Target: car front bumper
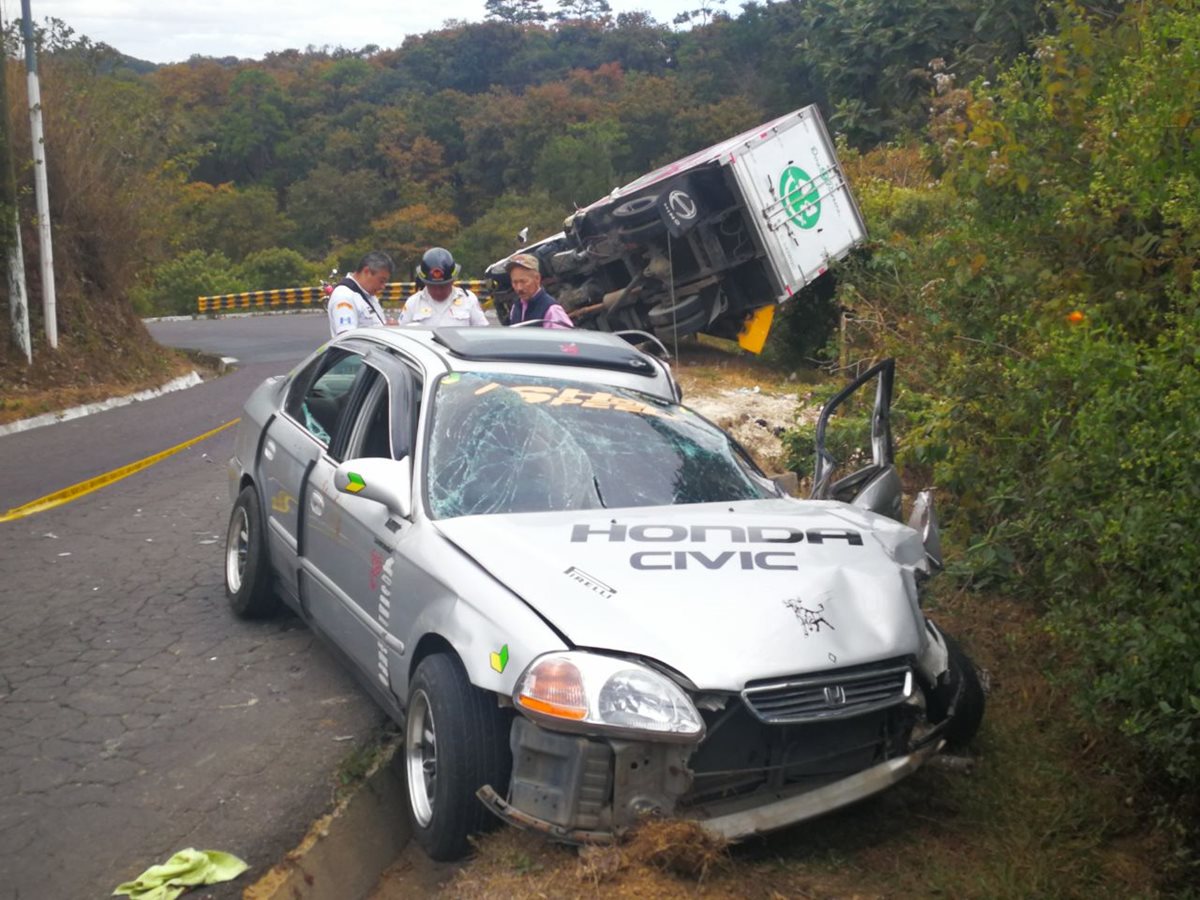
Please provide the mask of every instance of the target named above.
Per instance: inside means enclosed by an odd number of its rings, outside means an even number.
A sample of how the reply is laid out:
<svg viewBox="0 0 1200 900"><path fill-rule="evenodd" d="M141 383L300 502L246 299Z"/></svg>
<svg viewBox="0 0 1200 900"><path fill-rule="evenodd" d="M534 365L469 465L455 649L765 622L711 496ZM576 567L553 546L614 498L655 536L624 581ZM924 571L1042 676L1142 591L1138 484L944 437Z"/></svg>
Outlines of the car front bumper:
<svg viewBox="0 0 1200 900"><path fill-rule="evenodd" d="M548 731L518 716L510 734L514 764L507 799L487 784L476 795L493 813L512 825L541 832L552 839L581 844L610 843L650 813L694 820L711 833L732 841L771 831L813 818L881 792L917 770L944 745L938 729L926 731L919 741L895 748L882 762L860 757L861 768L838 775L814 773L789 783L761 784L752 791L709 791L708 800L695 794L696 773L688 766L696 745L597 739Z"/></svg>
<svg viewBox="0 0 1200 900"><path fill-rule="evenodd" d="M772 831L826 814L885 790L916 771L941 749L942 741L927 744L904 756L888 760L853 775L815 789L798 789L792 792L779 792L774 800L766 800L758 794L720 804L714 804L689 810L688 816L711 834L733 841ZM593 830L563 826L519 810L500 797L490 785L485 785L476 794L490 811L509 824L540 832L554 839L579 844L605 844L614 842L625 828Z"/></svg>

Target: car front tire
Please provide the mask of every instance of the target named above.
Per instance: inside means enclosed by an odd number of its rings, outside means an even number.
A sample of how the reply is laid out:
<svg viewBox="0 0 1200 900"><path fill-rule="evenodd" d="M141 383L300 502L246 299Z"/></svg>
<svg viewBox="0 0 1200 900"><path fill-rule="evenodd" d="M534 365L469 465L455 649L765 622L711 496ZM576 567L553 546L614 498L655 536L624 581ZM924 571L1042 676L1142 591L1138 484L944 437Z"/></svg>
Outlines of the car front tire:
<svg viewBox="0 0 1200 900"><path fill-rule="evenodd" d="M935 689L930 697L929 711L936 720L943 718L953 709L953 718L948 724L945 734L947 748L951 750L963 750L976 735L981 725L985 709L985 696L975 664L951 635L941 632L949 657L948 676L946 682Z"/></svg>
<svg viewBox="0 0 1200 900"><path fill-rule="evenodd" d="M443 861L456 860L466 855L470 848L467 836L483 830L496 822L476 796L476 791L486 783L505 795L511 771L511 755L508 738L510 722L491 695L472 686L459 659L447 654L434 654L419 663L410 686L405 725L405 761L410 815L415 839L432 859Z"/></svg>
<svg viewBox="0 0 1200 900"><path fill-rule="evenodd" d="M267 554L259 500L255 488L247 485L240 493L235 503L228 527L225 555L225 580L227 597L232 611L240 618L248 619L269 617L278 611L279 602L272 588L269 560Z"/></svg>

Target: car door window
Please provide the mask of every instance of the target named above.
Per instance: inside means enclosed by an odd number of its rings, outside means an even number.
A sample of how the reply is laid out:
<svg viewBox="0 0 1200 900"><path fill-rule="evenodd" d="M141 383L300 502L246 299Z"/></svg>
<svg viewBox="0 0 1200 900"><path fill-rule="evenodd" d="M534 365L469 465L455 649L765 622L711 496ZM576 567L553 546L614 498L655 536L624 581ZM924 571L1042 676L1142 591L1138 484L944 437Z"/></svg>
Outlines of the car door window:
<svg viewBox="0 0 1200 900"><path fill-rule="evenodd" d="M364 458L386 458L403 459L412 453L420 396L419 379L407 365L389 357L370 356L362 371L372 379L363 385L363 399L360 406L355 398L350 401L354 409L348 428L345 446L332 445L337 459Z"/></svg>
<svg viewBox="0 0 1200 900"><path fill-rule="evenodd" d="M331 351L298 379L285 407L286 412L327 448L336 440L343 413L363 364L363 358L357 354L340 351Z"/></svg>
<svg viewBox="0 0 1200 900"><path fill-rule="evenodd" d="M352 425L345 453L346 459L369 458L392 458L392 446L390 429L389 392L386 378L376 378L373 382L359 413Z"/></svg>

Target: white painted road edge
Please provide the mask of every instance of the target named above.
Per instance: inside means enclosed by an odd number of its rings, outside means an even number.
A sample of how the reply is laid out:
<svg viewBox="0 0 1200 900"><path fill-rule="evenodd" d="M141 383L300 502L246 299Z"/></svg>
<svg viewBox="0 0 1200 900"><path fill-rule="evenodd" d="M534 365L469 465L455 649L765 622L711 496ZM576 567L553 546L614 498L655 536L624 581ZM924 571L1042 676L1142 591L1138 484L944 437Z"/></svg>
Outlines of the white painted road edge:
<svg viewBox="0 0 1200 900"><path fill-rule="evenodd" d="M217 319L320 313L326 315L327 311L323 304L319 306L312 306L305 308L287 308L276 310L257 310L241 312L231 312L199 313L156 317L142 318L142 323L176 322Z"/></svg>
<svg viewBox="0 0 1200 900"><path fill-rule="evenodd" d="M157 388L147 389L123 396L87 404L60 411L49 413L0 426L0 437L58 423L114 408L150 399L168 393L192 387L202 383L202 377L194 370L187 375L176 378ZM222 358L226 365L237 361L230 358Z"/></svg>

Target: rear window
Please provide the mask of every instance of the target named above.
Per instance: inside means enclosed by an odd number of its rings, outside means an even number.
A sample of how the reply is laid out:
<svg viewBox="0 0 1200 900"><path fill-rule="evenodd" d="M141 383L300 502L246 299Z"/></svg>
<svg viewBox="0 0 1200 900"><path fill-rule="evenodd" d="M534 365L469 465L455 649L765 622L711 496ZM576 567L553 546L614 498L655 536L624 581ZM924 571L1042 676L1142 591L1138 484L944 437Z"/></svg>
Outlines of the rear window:
<svg viewBox="0 0 1200 900"><path fill-rule="evenodd" d="M766 479L742 456L724 433L688 409L635 391L560 380L507 374L455 373L442 378L436 390L427 475L427 493L433 517L684 504L752 499L775 495Z"/></svg>

